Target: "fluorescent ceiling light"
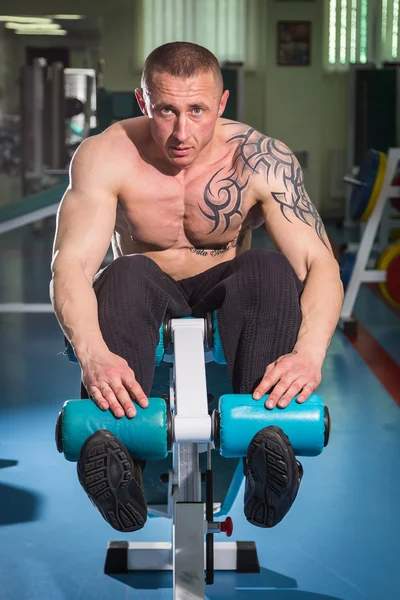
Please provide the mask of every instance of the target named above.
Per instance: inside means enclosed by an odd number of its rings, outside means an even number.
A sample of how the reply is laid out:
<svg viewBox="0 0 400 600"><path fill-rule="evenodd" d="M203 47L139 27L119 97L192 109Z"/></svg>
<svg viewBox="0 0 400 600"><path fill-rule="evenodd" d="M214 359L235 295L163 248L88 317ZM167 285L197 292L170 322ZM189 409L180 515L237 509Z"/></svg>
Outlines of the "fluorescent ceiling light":
<svg viewBox="0 0 400 600"><path fill-rule="evenodd" d="M54 19L67 20L79 20L85 18L83 15L65 14L58 14L50 16Z"/></svg>
<svg viewBox="0 0 400 600"><path fill-rule="evenodd" d="M67 30L58 29L56 30L16 30L13 32L17 35L46 35L59 36L63 36L67 35Z"/></svg>
<svg viewBox="0 0 400 600"><path fill-rule="evenodd" d="M0 15L0 21L2 22L7 21L5 22L13 21L11 22L26 23L52 23L52 19L47 17L32 17L10 16Z"/></svg>
<svg viewBox="0 0 400 600"><path fill-rule="evenodd" d="M15 30L27 30L25 31L34 30L56 30L61 29L61 25L56 23L25 23L7 22L5 24L5 28Z"/></svg>

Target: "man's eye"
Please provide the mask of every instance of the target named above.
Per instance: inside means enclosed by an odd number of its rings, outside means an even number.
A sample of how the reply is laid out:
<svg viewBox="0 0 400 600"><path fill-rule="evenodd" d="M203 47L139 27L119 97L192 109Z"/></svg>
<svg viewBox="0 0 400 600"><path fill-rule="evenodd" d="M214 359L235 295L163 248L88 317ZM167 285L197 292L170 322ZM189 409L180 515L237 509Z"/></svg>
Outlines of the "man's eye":
<svg viewBox="0 0 400 600"><path fill-rule="evenodd" d="M193 113L198 116L199 115L201 115L203 111L201 108L198 107L193 109Z"/></svg>
<svg viewBox="0 0 400 600"><path fill-rule="evenodd" d="M171 112L172 112L170 108L162 108L161 111L162 114L171 114Z"/></svg>

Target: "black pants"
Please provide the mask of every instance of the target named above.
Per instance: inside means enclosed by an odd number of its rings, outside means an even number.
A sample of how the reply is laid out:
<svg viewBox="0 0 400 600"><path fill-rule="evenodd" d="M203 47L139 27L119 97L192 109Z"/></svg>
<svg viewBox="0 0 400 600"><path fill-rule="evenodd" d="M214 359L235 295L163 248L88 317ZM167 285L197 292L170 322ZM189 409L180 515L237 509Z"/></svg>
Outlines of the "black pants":
<svg viewBox="0 0 400 600"><path fill-rule="evenodd" d="M252 393L264 374L267 365L284 354L291 352L296 342L301 322L300 296L304 288L289 262L281 253L252 248L230 261L218 265L196 276L177 281L162 271L154 261L142 255L129 255L116 259L95 277L94 288L98 302L98 316L102 335L110 351L124 358L135 372L135 376L146 395L150 395L155 367L155 352L159 338L159 329L166 316L175 317L187 316L202 317L218 308L218 326L234 393ZM88 398L86 390L82 387L82 397Z"/></svg>

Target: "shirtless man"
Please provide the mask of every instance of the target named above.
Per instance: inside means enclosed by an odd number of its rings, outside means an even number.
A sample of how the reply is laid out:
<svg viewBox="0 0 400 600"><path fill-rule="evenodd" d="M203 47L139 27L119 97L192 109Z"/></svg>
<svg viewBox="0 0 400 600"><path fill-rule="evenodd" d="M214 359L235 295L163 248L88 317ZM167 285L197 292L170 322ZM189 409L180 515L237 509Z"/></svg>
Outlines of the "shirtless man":
<svg viewBox="0 0 400 600"><path fill-rule="evenodd" d="M91 397L101 410L109 410L118 418L136 416L135 403L146 408L152 384L159 329L166 316L201 316L218 309L218 325L234 393L252 393L256 400L270 392L265 408L285 407L297 396L297 402L304 402L321 382L321 368L340 313L343 295L338 268L321 220L304 187L301 168L292 152L280 141L266 137L249 126L221 118L230 92L224 91L218 60L206 48L180 41L157 48L146 58L141 89L136 90L136 97L144 116L117 123L101 134L83 142L72 160L70 184L59 210L52 265L51 297L58 320L81 366L83 397ZM84 443L78 462L78 475L82 487L107 521L118 531L135 531L144 525L147 515L142 476L143 463L130 457L128 451L111 433L101 429ZM277 427L266 427L254 437L248 448L244 513L249 522L262 527L273 527L284 517L297 495L302 473L286 435ZM278 251L250 249L252 229L264 223ZM105 468L98 474L105 485L101 493L88 475L97 452L103 452ZM114 255L112 263L98 273L111 241ZM281 460L268 463L266 456L273 440ZM121 472L129 484L120 488Z"/></svg>

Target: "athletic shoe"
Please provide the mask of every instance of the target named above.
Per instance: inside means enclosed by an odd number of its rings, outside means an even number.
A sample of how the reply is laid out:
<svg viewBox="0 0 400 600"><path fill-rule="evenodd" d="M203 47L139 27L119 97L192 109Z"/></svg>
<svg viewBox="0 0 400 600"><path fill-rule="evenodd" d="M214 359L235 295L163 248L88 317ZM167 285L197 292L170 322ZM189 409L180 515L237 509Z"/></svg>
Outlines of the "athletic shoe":
<svg viewBox="0 0 400 600"><path fill-rule="evenodd" d="M86 440L81 450L77 465L79 481L91 501L108 523L115 529L122 532L131 532L141 529L147 520L147 506L144 494L141 464L133 460L125 446L111 433L106 430L98 430Z"/></svg>
<svg viewBox="0 0 400 600"><path fill-rule="evenodd" d="M260 527L273 527L281 521L290 509L297 495L303 472L302 465L297 461L289 440L282 430L276 426L271 426L261 429L252 439L247 450L245 471L246 479L244 501L244 510L246 518L251 524Z"/></svg>

